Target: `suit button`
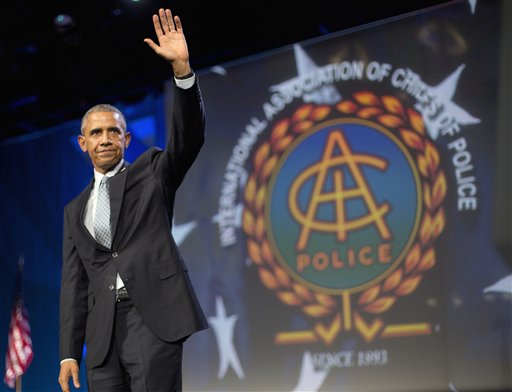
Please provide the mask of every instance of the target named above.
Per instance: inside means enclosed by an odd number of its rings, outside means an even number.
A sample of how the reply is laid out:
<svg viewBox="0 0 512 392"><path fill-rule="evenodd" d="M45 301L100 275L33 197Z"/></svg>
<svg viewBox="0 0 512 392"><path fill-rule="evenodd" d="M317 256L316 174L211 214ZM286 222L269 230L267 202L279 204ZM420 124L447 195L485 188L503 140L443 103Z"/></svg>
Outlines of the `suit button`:
<svg viewBox="0 0 512 392"><path fill-rule="evenodd" d="M109 285L108 289L111 291L113 291L115 287L112 283L111 285Z"/></svg>
<svg viewBox="0 0 512 392"><path fill-rule="evenodd" d="M112 257L116 258L117 256L118 258L118 253L117 252L113 252L112 255Z"/></svg>

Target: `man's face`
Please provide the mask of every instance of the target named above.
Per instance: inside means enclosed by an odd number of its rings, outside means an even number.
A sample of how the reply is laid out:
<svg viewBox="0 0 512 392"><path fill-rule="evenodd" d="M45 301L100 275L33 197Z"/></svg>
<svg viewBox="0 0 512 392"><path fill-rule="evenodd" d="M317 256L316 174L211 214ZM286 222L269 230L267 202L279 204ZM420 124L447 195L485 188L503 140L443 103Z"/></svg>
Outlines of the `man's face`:
<svg viewBox="0 0 512 392"><path fill-rule="evenodd" d="M78 141L82 151L88 152L94 167L98 172L105 173L116 166L123 157L125 148L128 147L131 137L130 133L125 131L125 126L119 114L114 112L95 112L88 115L83 130L84 134L78 136Z"/></svg>

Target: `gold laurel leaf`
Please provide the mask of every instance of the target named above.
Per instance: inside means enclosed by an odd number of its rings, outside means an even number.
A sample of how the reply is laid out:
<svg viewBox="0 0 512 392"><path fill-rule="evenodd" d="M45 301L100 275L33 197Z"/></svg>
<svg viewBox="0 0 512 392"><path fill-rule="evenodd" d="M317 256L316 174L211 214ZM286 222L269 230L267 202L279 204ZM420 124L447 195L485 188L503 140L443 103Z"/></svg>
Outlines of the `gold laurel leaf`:
<svg viewBox="0 0 512 392"><path fill-rule="evenodd" d="M417 150L422 150L423 148L423 143L422 139L419 135L414 132L407 129L402 128L400 131L401 136L404 141L406 145Z"/></svg>
<svg viewBox="0 0 512 392"><path fill-rule="evenodd" d="M310 129L312 127L313 123L312 121L302 121L292 126L294 127L292 127L293 132L297 133L301 133L305 131Z"/></svg>
<svg viewBox="0 0 512 392"><path fill-rule="evenodd" d="M267 161L264 166L261 175L262 179L266 179L265 180L269 177L276 165L278 158L278 156L274 155L268 160Z"/></svg>
<svg viewBox="0 0 512 392"><path fill-rule="evenodd" d="M272 265L274 264L274 260L272 251L270 246L267 241L264 241L261 246L261 253L263 258L268 264Z"/></svg>
<svg viewBox="0 0 512 392"><path fill-rule="evenodd" d="M429 183L425 182L424 184L423 182L423 191L424 203L427 208L427 209L431 210L432 208L432 198L431 194L430 187Z"/></svg>
<svg viewBox="0 0 512 392"><path fill-rule="evenodd" d="M410 277L404 280L400 285L395 292L398 295L403 296L408 295L414 291L423 277L420 275L416 275L416 276Z"/></svg>
<svg viewBox="0 0 512 392"><path fill-rule="evenodd" d="M389 114L379 115L378 118L379 122L387 127L395 128L403 125L403 120L399 117L395 115Z"/></svg>
<svg viewBox="0 0 512 392"><path fill-rule="evenodd" d="M430 247L424 254L421 260L420 264L418 268L418 271L422 272L428 270L434 266L435 264L435 252L434 248Z"/></svg>
<svg viewBox="0 0 512 392"><path fill-rule="evenodd" d="M404 115L404 110L403 106L400 101L396 98L392 96L384 96L383 98L382 96L382 101L385 108L390 112L401 116L402 118Z"/></svg>
<svg viewBox="0 0 512 392"><path fill-rule="evenodd" d="M362 118L367 119L371 118L377 115L382 113L382 111L380 108L374 107L365 107L358 111L358 116Z"/></svg>
<svg viewBox="0 0 512 392"><path fill-rule="evenodd" d="M358 106L354 102L347 100L348 101L343 101L336 105L337 110L341 111L340 112L348 114L349 113L353 113L357 110Z"/></svg>
<svg viewBox="0 0 512 392"><path fill-rule="evenodd" d="M259 172L264 162L266 161L270 151L270 143L266 142L260 146L257 151L254 158L254 170L255 172Z"/></svg>
<svg viewBox="0 0 512 392"><path fill-rule="evenodd" d="M259 240L263 239L265 232L265 224L264 219L262 215L258 215L258 216L256 219L256 221L254 233L257 239Z"/></svg>
<svg viewBox="0 0 512 392"><path fill-rule="evenodd" d="M398 285L401 281L403 276L403 271L400 269L396 269L385 281L383 287L383 291L386 292L390 291L397 287Z"/></svg>
<svg viewBox="0 0 512 392"><path fill-rule="evenodd" d="M381 106L381 104L378 98L375 94L369 92L361 91L363 92L358 92L354 94L354 97L357 102L363 105L368 106Z"/></svg>
<svg viewBox="0 0 512 392"><path fill-rule="evenodd" d="M415 269L419 262L421 254L420 247L418 243L416 243L411 249L408 253L406 258L405 265L405 273L408 274Z"/></svg>
<svg viewBox="0 0 512 392"><path fill-rule="evenodd" d="M255 234L254 233L254 218L252 214L249 210L245 209L243 213L243 217L242 222L244 231L248 234L251 235Z"/></svg>
<svg viewBox="0 0 512 392"><path fill-rule="evenodd" d="M275 290L279 287L277 281L271 273L267 270L263 268L259 268L259 275L261 280L266 287L271 290Z"/></svg>
<svg viewBox="0 0 512 392"><path fill-rule="evenodd" d="M288 274L281 268L276 266L275 268L274 266L274 272L278 281L282 287L290 287L291 285L290 279Z"/></svg>
<svg viewBox="0 0 512 392"><path fill-rule="evenodd" d="M302 308L304 312L308 315L312 317L316 317L316 318L325 316L325 315L329 314L330 310L330 309L317 305L307 305Z"/></svg>
<svg viewBox="0 0 512 392"><path fill-rule="evenodd" d="M254 202L255 211L260 212L264 206L265 201L266 197L266 186L261 186L258 190L256 194L255 203Z"/></svg>
<svg viewBox="0 0 512 392"><path fill-rule="evenodd" d="M427 160L429 164L430 173L434 173L436 172L439 165L440 159L439 153L432 143L428 142L426 142L425 153Z"/></svg>
<svg viewBox="0 0 512 392"><path fill-rule="evenodd" d="M250 239L247 241L248 251L249 255L252 261L259 265L262 264L263 260L262 259L259 245L258 245L254 240Z"/></svg>
<svg viewBox="0 0 512 392"><path fill-rule="evenodd" d="M300 305L302 302L295 294L287 291L279 291L277 294L278 298L287 305L294 306Z"/></svg>
<svg viewBox="0 0 512 392"><path fill-rule="evenodd" d="M427 243L430 240L432 231L431 228L431 217L427 211L425 211L422 221L420 225L420 230L419 232L420 240L423 245Z"/></svg>
<svg viewBox="0 0 512 392"><path fill-rule="evenodd" d="M361 305L367 304L375 300L379 294L380 292L380 287L381 286L377 285L363 292L361 296L360 296L358 300L358 304Z"/></svg>
<svg viewBox="0 0 512 392"><path fill-rule="evenodd" d="M281 139L287 132L290 124L289 120L281 120L276 124L271 133L270 140L271 138L271 143L273 143L277 140Z"/></svg>
<svg viewBox="0 0 512 392"><path fill-rule="evenodd" d="M445 218L444 211L445 210L441 209L434 215L433 220L433 225L432 232L434 237L438 237L443 230L445 225Z"/></svg>
<svg viewBox="0 0 512 392"><path fill-rule="evenodd" d="M331 109L329 106L321 106L319 107L314 109L310 115L310 119L314 121L318 121L322 120L330 113Z"/></svg>
<svg viewBox="0 0 512 392"><path fill-rule="evenodd" d="M321 306L332 307L336 306L336 302L331 296L326 294L317 293L315 294L315 298Z"/></svg>
<svg viewBox="0 0 512 392"><path fill-rule="evenodd" d="M292 119L293 122L297 122L302 121L308 118L310 114L313 109L313 105L309 104L305 104L307 105L303 105L297 109L295 113L293 114Z"/></svg>
<svg viewBox="0 0 512 392"><path fill-rule="evenodd" d="M295 138L291 135L287 135L289 136L286 136L281 139L275 141L272 145L272 150L275 152L281 152L285 150L294 139Z"/></svg>
<svg viewBox="0 0 512 392"><path fill-rule="evenodd" d="M295 283L292 285L294 291L298 296L307 301L310 302L313 300L311 293L307 288L299 284Z"/></svg>
<svg viewBox="0 0 512 392"><path fill-rule="evenodd" d="M447 183L446 178L444 174L444 172L439 172L434 181L433 190L433 208L435 208L439 206L444 198L447 192Z"/></svg>
<svg viewBox="0 0 512 392"><path fill-rule="evenodd" d="M428 162L426 158L422 155L418 155L418 157L417 161L418 165L417 166L420 173L423 177L428 177Z"/></svg>
<svg viewBox="0 0 512 392"><path fill-rule="evenodd" d="M256 190L256 180L254 176L255 175L251 175L247 182L244 193L245 199L248 203L246 204L252 205L254 201L254 197Z"/></svg>
<svg viewBox="0 0 512 392"><path fill-rule="evenodd" d="M412 125L413 129L422 135L426 134L425 133L425 128L423 120L421 115L416 111L408 107L407 112L409 119L410 124Z"/></svg>
<svg viewBox="0 0 512 392"><path fill-rule="evenodd" d="M363 306L363 310L369 313L373 313L373 314L385 312L387 310L396 302L396 297L394 297L386 296L379 299L368 305L364 307Z"/></svg>

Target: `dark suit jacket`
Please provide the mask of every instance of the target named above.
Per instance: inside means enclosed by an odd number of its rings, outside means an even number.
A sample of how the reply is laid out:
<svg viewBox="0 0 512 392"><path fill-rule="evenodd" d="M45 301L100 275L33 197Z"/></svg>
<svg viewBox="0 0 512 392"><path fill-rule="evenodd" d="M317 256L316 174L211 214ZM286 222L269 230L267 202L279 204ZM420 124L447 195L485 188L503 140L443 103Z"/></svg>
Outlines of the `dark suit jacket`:
<svg viewBox="0 0 512 392"><path fill-rule="evenodd" d="M88 368L100 365L106 355L111 337L115 307L115 291L116 271L120 274L135 306L146 324L155 335L166 341L176 341L207 327L207 322L196 297L187 272L187 268L173 239L171 232L175 194L186 173L193 163L204 142L205 121L201 95L197 80L194 86L185 90L174 86L171 132L171 136L165 150L154 147L143 153L133 164L123 167L110 181L112 248L108 249L96 242L83 223L85 208L93 182L64 208L63 258L60 303L60 357L81 360L84 338L87 348L86 364Z"/></svg>

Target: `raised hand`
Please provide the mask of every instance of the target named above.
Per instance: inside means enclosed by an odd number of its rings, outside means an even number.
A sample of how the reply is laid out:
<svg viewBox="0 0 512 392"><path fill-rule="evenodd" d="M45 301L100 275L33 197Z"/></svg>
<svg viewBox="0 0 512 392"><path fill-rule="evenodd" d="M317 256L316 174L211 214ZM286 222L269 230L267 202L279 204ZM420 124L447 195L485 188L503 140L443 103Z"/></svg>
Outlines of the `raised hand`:
<svg viewBox="0 0 512 392"><path fill-rule="evenodd" d="M158 45L150 38L143 39L154 52L172 64L174 76L179 77L185 76L191 72L189 61L189 53L180 18L177 15L173 17L170 9L159 9L158 15L154 14L152 18L156 35L158 40Z"/></svg>

